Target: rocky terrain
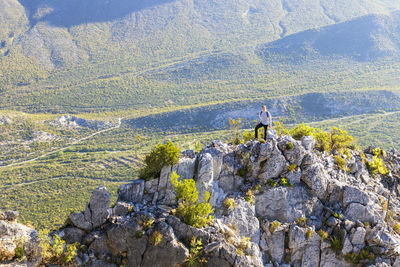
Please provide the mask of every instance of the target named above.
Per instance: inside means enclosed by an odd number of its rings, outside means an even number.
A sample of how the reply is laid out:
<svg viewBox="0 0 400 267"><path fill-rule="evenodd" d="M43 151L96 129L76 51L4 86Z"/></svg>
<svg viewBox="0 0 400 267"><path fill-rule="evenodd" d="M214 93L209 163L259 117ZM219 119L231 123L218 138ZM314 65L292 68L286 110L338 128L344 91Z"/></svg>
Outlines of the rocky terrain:
<svg viewBox="0 0 400 267"><path fill-rule="evenodd" d="M298 141L289 136L278 137L271 131L266 142L251 141L235 146L216 141L196 155L193 151L184 151L177 165L163 167L160 177L149 181L139 180L121 186L118 195L118 202L110 207L110 194L105 187L100 187L93 192L85 211L70 215L64 227L52 234L57 234L69 243L81 243L78 254L70 264L80 266L179 266L195 262L194 266L278 266L400 266L400 240L398 218L400 204L398 182L400 175L400 154L394 150L386 153L383 158L389 174L383 175L369 171L366 163L373 158L373 148L369 148L363 152L352 150L345 159L345 166L339 166L333 155L314 150L315 139L308 135ZM15 222L15 214L8 212L0 215L0 258L6 266L37 266L40 261L37 251L28 250L37 242L35 231ZM174 171L183 179L194 179L201 199L207 191L212 195L210 201L214 209L214 220L206 227L199 229L186 224L174 214L177 202L173 187L169 179ZM24 248L28 257L19 263L15 259L15 241L21 236L26 236ZM193 248L193 237L201 241L197 253Z"/></svg>

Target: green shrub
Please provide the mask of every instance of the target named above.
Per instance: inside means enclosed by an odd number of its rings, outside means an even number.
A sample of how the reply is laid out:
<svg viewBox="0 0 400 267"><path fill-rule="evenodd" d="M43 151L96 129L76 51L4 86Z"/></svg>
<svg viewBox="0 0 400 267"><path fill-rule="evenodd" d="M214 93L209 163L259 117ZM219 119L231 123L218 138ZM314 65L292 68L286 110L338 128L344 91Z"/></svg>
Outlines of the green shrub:
<svg viewBox="0 0 400 267"><path fill-rule="evenodd" d="M267 184L272 187L276 187L278 184L279 183L274 180L276 179L271 178L267 180Z"/></svg>
<svg viewBox="0 0 400 267"><path fill-rule="evenodd" d="M223 203L224 207L228 209L229 210L233 210L235 209L237 205L234 199L232 198L226 198Z"/></svg>
<svg viewBox="0 0 400 267"><path fill-rule="evenodd" d="M330 238L330 246L332 250L336 253L340 253L343 247L342 241L338 238L335 236Z"/></svg>
<svg viewBox="0 0 400 267"><path fill-rule="evenodd" d="M15 258L18 259L22 259L24 255L24 251L23 247L18 247L20 246L16 247L14 251L15 255Z"/></svg>
<svg viewBox="0 0 400 267"><path fill-rule="evenodd" d="M287 142L285 147L286 147L287 150L292 150L294 148L294 144L291 142Z"/></svg>
<svg viewBox="0 0 400 267"><path fill-rule="evenodd" d="M251 248L250 238L248 237L242 237L240 240L239 244L237 244L237 254L242 255L244 255L246 250Z"/></svg>
<svg viewBox="0 0 400 267"><path fill-rule="evenodd" d="M347 164L345 159L341 156L339 155L335 155L334 158L334 162L340 169L345 170L346 168L346 164Z"/></svg>
<svg viewBox="0 0 400 267"><path fill-rule="evenodd" d="M149 240L150 245L154 246L158 246L162 241L163 237L161 233L159 231L155 231L150 235Z"/></svg>
<svg viewBox="0 0 400 267"><path fill-rule="evenodd" d="M208 202L210 196L210 192L206 192L202 202L198 202L198 192L195 185L195 181L192 179L185 179L181 181L178 180L179 176L174 172L173 172L170 179L171 182L174 187L174 190L179 203L176 213L179 216L183 219L185 223L198 228L203 227L208 223L214 219L212 206Z"/></svg>
<svg viewBox="0 0 400 267"><path fill-rule="evenodd" d="M280 185L285 187L289 187L293 185L291 184L290 184L288 180L285 178L281 178L280 181Z"/></svg>
<svg viewBox="0 0 400 267"><path fill-rule="evenodd" d="M309 228L309 229L306 230L306 232L305 236L307 240L311 239L314 233L314 231L313 230Z"/></svg>
<svg viewBox="0 0 400 267"><path fill-rule="evenodd" d="M277 221L273 221L272 223L271 221L270 228L270 232L273 233L280 225L281 224Z"/></svg>
<svg viewBox="0 0 400 267"><path fill-rule="evenodd" d="M325 231L321 229L317 232L321 240L325 240L328 236L328 233Z"/></svg>
<svg viewBox="0 0 400 267"><path fill-rule="evenodd" d="M246 201L253 205L255 204L255 196L253 190L250 189L246 192L245 197L245 201Z"/></svg>
<svg viewBox="0 0 400 267"><path fill-rule="evenodd" d="M237 173L240 177L245 178L247 175L248 171L246 167L243 167L239 169Z"/></svg>
<svg viewBox="0 0 400 267"><path fill-rule="evenodd" d="M299 140L304 136L314 136L316 129L307 125L306 125L303 123L300 124L290 130L290 133L293 138L297 140Z"/></svg>
<svg viewBox="0 0 400 267"><path fill-rule="evenodd" d="M161 171L162 167L175 164L178 162L180 155L180 150L170 141L168 141L164 144L159 144L154 148L151 151L144 159L145 166L141 170L140 168L139 177L142 179L149 180L159 176Z"/></svg>
<svg viewBox="0 0 400 267"><path fill-rule="evenodd" d="M296 164L291 164L291 166L290 164L288 168L290 172L294 172L296 170L297 166Z"/></svg>
<svg viewBox="0 0 400 267"><path fill-rule="evenodd" d="M307 224L307 218L304 216L298 218L297 219L296 221L299 226L305 227Z"/></svg>
<svg viewBox="0 0 400 267"><path fill-rule="evenodd" d="M342 219L343 218L342 214L338 213L334 213L333 215L335 218Z"/></svg>
<svg viewBox="0 0 400 267"><path fill-rule="evenodd" d="M372 154L375 156L379 157L383 157L387 154L386 153L383 149L379 148L376 148L372 150Z"/></svg>
<svg viewBox="0 0 400 267"><path fill-rule="evenodd" d="M142 215L138 220L139 225L143 227L144 230L147 230L151 228L154 222L154 218L144 215Z"/></svg>
<svg viewBox="0 0 400 267"><path fill-rule="evenodd" d="M48 234L49 234L49 230L44 230L39 232L39 237L40 241L39 245L41 249L42 263L59 264L67 263L71 261L76 255L76 253L79 243L69 244L67 245L65 241L61 239L57 234L51 239Z"/></svg>
<svg viewBox="0 0 400 267"><path fill-rule="evenodd" d="M398 234L400 234L400 223L397 223L393 225L393 230Z"/></svg>
<svg viewBox="0 0 400 267"><path fill-rule="evenodd" d="M283 121L280 117L278 121L274 121L273 123L274 125L274 129L275 129L278 136L289 135L290 133L290 131L286 128L284 126Z"/></svg>
<svg viewBox="0 0 400 267"><path fill-rule="evenodd" d="M367 248L363 248L359 253L352 252L345 255L345 261L355 264L359 264L367 260L370 262L368 263L372 263L375 261L375 257L374 253L372 253L370 248L369 247L365 247Z"/></svg>
<svg viewBox="0 0 400 267"><path fill-rule="evenodd" d="M187 257L185 261L185 265L190 267L192 266L196 266L201 265L207 263L207 261L204 257L200 257L201 252L203 249L203 245L201 239L197 239L197 237L195 236L193 236L190 242L189 256Z"/></svg>
<svg viewBox="0 0 400 267"><path fill-rule="evenodd" d="M382 159L375 155L371 161L367 163L368 168L372 174L377 174L379 173L383 175L387 175L389 172Z"/></svg>
<svg viewBox="0 0 400 267"><path fill-rule="evenodd" d="M246 142L254 139L255 138L254 133L253 131L246 130L243 134L243 138L244 142Z"/></svg>
<svg viewBox="0 0 400 267"><path fill-rule="evenodd" d="M137 230L136 233L136 237L138 238L142 238L144 234L143 231L139 230Z"/></svg>
<svg viewBox="0 0 400 267"><path fill-rule="evenodd" d="M229 120L229 124L230 128L233 133L233 137L231 139L231 143L235 145L240 145L238 144L242 143L242 139L240 137L240 132L242 124L242 120L240 118L236 120L235 120L231 118Z"/></svg>

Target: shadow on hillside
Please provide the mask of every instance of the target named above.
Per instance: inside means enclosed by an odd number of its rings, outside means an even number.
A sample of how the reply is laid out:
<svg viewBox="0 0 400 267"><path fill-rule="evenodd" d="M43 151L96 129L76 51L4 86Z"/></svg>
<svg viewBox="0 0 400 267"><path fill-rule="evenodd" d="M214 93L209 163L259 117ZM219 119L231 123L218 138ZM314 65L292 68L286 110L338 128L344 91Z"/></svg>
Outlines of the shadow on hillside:
<svg viewBox="0 0 400 267"><path fill-rule="evenodd" d="M93 22L103 22L118 19L134 12L175 1L173 0L67 0L17 0L26 8L32 26L41 21L47 21L56 26L61 26L68 27L81 24Z"/></svg>

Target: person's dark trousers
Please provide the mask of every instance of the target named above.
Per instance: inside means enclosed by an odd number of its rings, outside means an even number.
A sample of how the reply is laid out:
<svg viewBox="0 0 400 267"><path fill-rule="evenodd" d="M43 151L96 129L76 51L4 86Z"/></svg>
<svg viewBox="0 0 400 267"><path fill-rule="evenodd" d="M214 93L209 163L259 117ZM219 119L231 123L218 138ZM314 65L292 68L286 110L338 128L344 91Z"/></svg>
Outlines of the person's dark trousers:
<svg viewBox="0 0 400 267"><path fill-rule="evenodd" d="M268 125L265 125L261 123L260 123L256 125L255 130L255 139L258 139L258 132L259 128L264 127L264 140L268 139L267 138L267 135Z"/></svg>

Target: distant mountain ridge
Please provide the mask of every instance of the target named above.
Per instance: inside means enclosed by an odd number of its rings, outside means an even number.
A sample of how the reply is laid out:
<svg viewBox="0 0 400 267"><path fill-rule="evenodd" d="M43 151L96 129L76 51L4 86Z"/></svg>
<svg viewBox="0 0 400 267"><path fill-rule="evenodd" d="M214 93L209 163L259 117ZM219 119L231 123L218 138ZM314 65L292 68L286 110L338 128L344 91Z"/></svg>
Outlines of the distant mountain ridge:
<svg viewBox="0 0 400 267"><path fill-rule="evenodd" d="M297 59L304 56L325 57L330 57L337 56L348 57L360 61L370 61L382 57L398 55L400 46L400 14L397 12L391 16L385 15L368 15L338 24L309 30L294 34L265 45L260 52L266 57L278 54Z"/></svg>

